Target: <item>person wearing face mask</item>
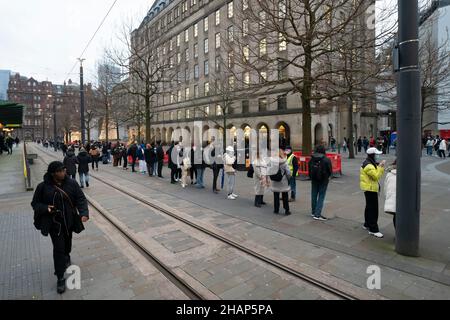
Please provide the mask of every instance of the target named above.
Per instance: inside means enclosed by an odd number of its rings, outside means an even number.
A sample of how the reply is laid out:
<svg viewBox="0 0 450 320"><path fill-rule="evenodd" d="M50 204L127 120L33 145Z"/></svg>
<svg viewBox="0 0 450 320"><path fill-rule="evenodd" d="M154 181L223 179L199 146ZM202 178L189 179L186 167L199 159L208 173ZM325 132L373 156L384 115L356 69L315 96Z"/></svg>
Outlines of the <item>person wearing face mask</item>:
<svg viewBox="0 0 450 320"><path fill-rule="evenodd" d="M383 238L384 236L380 231L378 225L379 206L378 205L378 193L380 190L380 185L379 183L384 173L385 161L379 162L379 155L383 153L376 148L373 147L367 150L367 158L364 162L360 170L360 187L362 191L364 191L366 201L365 216L365 222L363 228L369 231L369 234L378 238Z"/></svg>

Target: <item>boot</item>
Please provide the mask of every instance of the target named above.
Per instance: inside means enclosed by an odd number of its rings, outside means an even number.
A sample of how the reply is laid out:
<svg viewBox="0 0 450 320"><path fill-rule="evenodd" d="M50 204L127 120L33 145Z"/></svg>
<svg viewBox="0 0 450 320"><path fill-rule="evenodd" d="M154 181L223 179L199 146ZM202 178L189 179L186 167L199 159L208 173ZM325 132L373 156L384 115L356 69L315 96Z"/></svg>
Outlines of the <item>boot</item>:
<svg viewBox="0 0 450 320"><path fill-rule="evenodd" d="M260 208L261 208L261 204L260 197L261 196L257 195L255 197L255 207Z"/></svg>
<svg viewBox="0 0 450 320"><path fill-rule="evenodd" d="M63 276L62 278L58 279L57 284L57 293L59 294L63 294L66 290L66 280Z"/></svg>

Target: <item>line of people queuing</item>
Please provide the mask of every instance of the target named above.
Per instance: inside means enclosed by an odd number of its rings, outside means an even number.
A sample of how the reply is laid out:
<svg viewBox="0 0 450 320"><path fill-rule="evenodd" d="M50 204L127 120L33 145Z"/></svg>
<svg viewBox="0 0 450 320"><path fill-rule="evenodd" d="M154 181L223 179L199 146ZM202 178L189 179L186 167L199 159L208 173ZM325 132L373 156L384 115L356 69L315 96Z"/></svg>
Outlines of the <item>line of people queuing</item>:
<svg viewBox="0 0 450 320"><path fill-rule="evenodd" d="M423 146L425 147L427 155L429 156L433 156L433 153L436 153L436 156L446 159L446 151L448 155L449 158L450 156L450 139L441 138L439 135L433 136L429 135L426 139L425 137L423 141Z"/></svg>

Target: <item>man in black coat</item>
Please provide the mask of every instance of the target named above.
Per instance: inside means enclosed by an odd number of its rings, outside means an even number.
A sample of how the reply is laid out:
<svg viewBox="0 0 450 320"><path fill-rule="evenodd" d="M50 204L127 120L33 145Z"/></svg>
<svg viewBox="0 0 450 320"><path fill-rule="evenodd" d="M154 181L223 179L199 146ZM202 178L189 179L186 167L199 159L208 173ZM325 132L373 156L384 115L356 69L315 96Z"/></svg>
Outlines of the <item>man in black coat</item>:
<svg viewBox="0 0 450 320"><path fill-rule="evenodd" d="M162 174L162 170L164 162L164 151L160 141L158 142L157 143L156 153L158 168L158 176L159 178L163 178Z"/></svg>
<svg viewBox="0 0 450 320"><path fill-rule="evenodd" d="M63 161L63 163L66 168L66 172L69 177L73 179L76 179L76 175L77 169L76 164L77 166L78 161L74 151L72 148L69 148L65 157Z"/></svg>
<svg viewBox="0 0 450 320"><path fill-rule="evenodd" d="M132 172L136 172L135 169L135 165L137 157L137 147L136 142L132 144L132 145L128 150L128 155L131 156L132 160L131 166L132 168Z"/></svg>
<svg viewBox="0 0 450 320"><path fill-rule="evenodd" d="M63 163L57 161L50 164L47 172L44 177L44 181L37 186L31 205L34 211L34 226L45 236L50 235L53 245L53 254L55 273L58 279L57 284L57 292L61 294L66 291L64 274L66 270L71 263L70 258L70 254L72 246L72 233L81 233L84 229L83 223L86 223L89 219L89 214L87 201L82 191L76 181L68 177L66 173L66 169Z"/></svg>
<svg viewBox="0 0 450 320"><path fill-rule="evenodd" d="M89 165L92 161L92 159L83 147L81 149L77 157L78 171L80 179L80 182L81 188L84 188L84 183L86 183L86 187L89 187Z"/></svg>
<svg viewBox="0 0 450 320"><path fill-rule="evenodd" d="M154 169L154 165L157 160L156 161L156 156L153 145L147 144L146 148L144 151L144 157L147 165L147 169L150 177L157 174L155 173L153 169Z"/></svg>

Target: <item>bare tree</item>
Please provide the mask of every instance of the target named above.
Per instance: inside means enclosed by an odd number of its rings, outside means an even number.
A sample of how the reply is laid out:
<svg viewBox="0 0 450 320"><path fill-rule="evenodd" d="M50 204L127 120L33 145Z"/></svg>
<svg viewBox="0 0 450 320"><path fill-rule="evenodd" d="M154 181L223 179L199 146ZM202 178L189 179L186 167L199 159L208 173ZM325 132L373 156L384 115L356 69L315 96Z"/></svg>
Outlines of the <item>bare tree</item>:
<svg viewBox="0 0 450 320"><path fill-rule="evenodd" d="M312 150L312 114L317 107L345 96L360 86L367 77L352 76L354 86L343 86L345 74L350 75L354 68L359 75L363 73L362 67L357 69L352 57L347 54L347 64L343 66L339 58L344 53L352 52L354 58L363 51L362 60L370 54L375 56L375 47L381 45L379 41L392 33L393 27L384 28L382 34L376 33L367 26L368 12L375 1L351 0L332 1L325 0L249 0L236 20L242 22L234 25L238 31L235 37L239 43L234 50L236 54L246 57L238 60L244 70L249 70L291 92L301 96L303 152L308 155Z"/></svg>
<svg viewBox="0 0 450 320"><path fill-rule="evenodd" d="M145 121L145 135L148 142L151 137L151 123L155 113L152 106L152 98L163 91L164 84L171 82L175 73L173 66L166 54L167 46L162 41L162 37L158 37L150 32L145 26L137 30L133 30L131 22L123 24L121 33L118 38L125 50L112 48L106 51L108 58L116 65L122 69L121 77L129 77L130 81L129 85L123 87L130 95L134 96L136 106L143 106L144 117ZM134 115L138 115L139 125L141 109Z"/></svg>

